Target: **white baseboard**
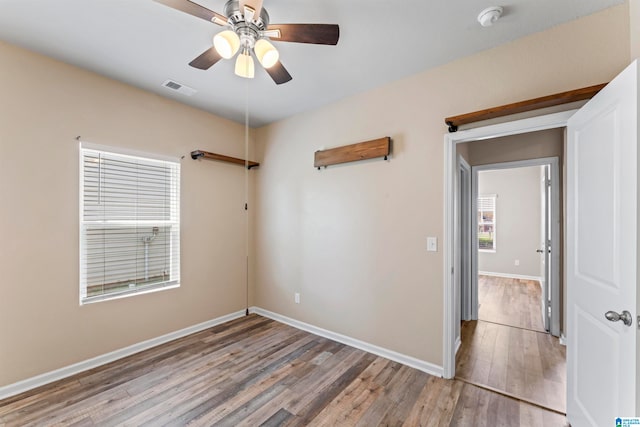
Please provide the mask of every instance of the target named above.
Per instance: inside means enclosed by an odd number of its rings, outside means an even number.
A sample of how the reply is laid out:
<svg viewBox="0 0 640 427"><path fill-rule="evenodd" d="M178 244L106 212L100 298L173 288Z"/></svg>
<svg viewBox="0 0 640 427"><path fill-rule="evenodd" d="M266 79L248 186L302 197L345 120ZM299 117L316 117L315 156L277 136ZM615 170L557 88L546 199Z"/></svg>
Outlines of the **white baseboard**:
<svg viewBox="0 0 640 427"><path fill-rule="evenodd" d="M509 278L527 280L539 281L541 284L544 279L539 276L533 276L521 275L506 273L491 272L483 271L479 271L478 274L481 275Z"/></svg>
<svg viewBox="0 0 640 427"><path fill-rule="evenodd" d="M0 400L10 397L47 384L117 360L165 343L212 327L231 320L241 317L245 315L245 310L242 310L173 332L108 353L49 372L14 383L6 386L0 387Z"/></svg>
<svg viewBox="0 0 640 427"><path fill-rule="evenodd" d="M455 353L453 354L457 354L457 353L460 348L462 343L461 342L461 338L462 337L458 336L455 341Z"/></svg>
<svg viewBox="0 0 640 427"><path fill-rule="evenodd" d="M443 367L406 355L362 341L334 332L305 323L258 307L251 307L250 312L263 316L302 330L354 347L411 367L435 376L443 377Z"/></svg>

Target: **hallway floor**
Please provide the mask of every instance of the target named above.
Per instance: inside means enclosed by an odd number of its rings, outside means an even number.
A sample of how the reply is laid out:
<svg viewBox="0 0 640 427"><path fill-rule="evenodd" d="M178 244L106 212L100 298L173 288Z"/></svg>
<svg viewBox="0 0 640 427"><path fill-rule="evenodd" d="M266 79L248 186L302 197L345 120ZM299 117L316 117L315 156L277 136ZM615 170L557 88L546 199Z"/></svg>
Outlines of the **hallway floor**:
<svg viewBox="0 0 640 427"><path fill-rule="evenodd" d="M481 304L479 312L480 320L463 322L461 330L462 345L457 354L456 378L492 390L562 413L566 413L566 347L560 345L558 339L542 331L540 304L540 287L532 281L528 281L481 276L479 297ZM500 324L503 319L511 324ZM529 307L524 303L529 299ZM538 292L536 300L535 288Z"/></svg>
<svg viewBox="0 0 640 427"><path fill-rule="evenodd" d="M480 275L478 280L479 294L479 305L478 318L485 321L537 331L545 332L542 320L542 313L541 302L542 298L540 284L536 281Z"/></svg>

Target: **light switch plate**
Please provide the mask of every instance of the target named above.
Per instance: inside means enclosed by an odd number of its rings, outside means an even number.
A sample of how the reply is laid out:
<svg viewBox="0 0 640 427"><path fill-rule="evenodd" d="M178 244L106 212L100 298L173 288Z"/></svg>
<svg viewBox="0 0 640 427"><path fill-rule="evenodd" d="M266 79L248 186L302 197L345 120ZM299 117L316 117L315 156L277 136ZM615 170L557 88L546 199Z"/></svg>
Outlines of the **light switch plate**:
<svg viewBox="0 0 640 427"><path fill-rule="evenodd" d="M437 252L437 238L435 237L428 237L427 240L427 251L433 252Z"/></svg>

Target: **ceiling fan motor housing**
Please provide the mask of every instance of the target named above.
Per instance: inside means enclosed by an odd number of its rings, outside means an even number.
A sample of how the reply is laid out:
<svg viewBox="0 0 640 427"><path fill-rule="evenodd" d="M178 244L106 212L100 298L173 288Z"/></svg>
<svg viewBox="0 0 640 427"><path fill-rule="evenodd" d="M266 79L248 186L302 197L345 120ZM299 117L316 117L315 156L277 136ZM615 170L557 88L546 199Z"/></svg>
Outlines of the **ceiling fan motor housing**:
<svg viewBox="0 0 640 427"><path fill-rule="evenodd" d="M251 49L254 47L255 43L261 36L261 31L263 31L267 28L269 21L269 16L265 8L261 8L259 17L254 17L249 23L245 18L245 11L241 10L239 0L228 0L224 8L224 13L228 18L228 23L231 25L233 30L237 33L240 39L240 43L242 47Z"/></svg>
<svg viewBox="0 0 640 427"><path fill-rule="evenodd" d="M224 14L228 17L231 24L234 25L241 21L243 22L245 21L244 14L244 10L241 10L239 0L228 0L224 7ZM259 17L255 17L250 24L254 25L258 30L264 30L268 26L269 22L269 15L265 8L261 8Z"/></svg>

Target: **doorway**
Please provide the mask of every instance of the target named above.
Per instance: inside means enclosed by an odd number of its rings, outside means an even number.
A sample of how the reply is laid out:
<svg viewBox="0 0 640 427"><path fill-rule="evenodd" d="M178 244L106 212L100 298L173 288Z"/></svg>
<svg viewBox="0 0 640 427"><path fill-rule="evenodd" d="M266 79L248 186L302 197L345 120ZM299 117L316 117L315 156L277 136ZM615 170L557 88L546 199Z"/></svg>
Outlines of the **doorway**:
<svg viewBox="0 0 640 427"><path fill-rule="evenodd" d="M570 110L516 121L467 130L460 132L444 135L445 151L445 242L452 242L444 247L444 276L445 280L444 295L443 366L443 377L452 379L455 375L455 361L457 338L457 326L456 310L457 296L461 294L456 291L456 285L460 283L461 265L461 255L458 243L460 230L458 228L461 213L460 201L458 195L459 165L457 147L469 142L487 140L514 135L523 135L551 129L564 129L570 117L574 114L576 110Z"/></svg>
<svg viewBox="0 0 640 427"><path fill-rule="evenodd" d="M564 348L555 337L549 335L552 323L559 330L558 304L551 303L559 298L559 278L554 267L558 264L559 192L559 158L553 157L471 166L471 180L470 209L461 196L460 205L460 227L463 218L472 217L466 233L461 227L459 245L461 250L460 285L465 286L466 270L470 272L471 280L467 285L469 290L461 289L461 313L470 305L475 315L461 319L459 351L457 350L456 378L468 383L505 394L565 414L566 360ZM542 134L539 139L550 138L558 151L562 151L563 137L561 132ZM466 194L465 177L461 172L458 195ZM497 141L504 146L513 144L514 138ZM463 263L467 252L472 253L470 265ZM464 234L471 235L470 243L465 243ZM475 157L467 152L471 162ZM551 317L552 305L556 311ZM481 141L474 148L481 148Z"/></svg>
<svg viewBox="0 0 640 427"><path fill-rule="evenodd" d="M560 313L562 292L559 285L561 244L559 239L561 222L560 217L561 175L558 167L562 164L565 117L571 116L569 112L519 121L526 125L517 130L513 123L466 131L464 135L446 135L447 150L452 162L447 170L453 171L446 185L455 190L445 206L454 209L453 221L447 224L447 236L452 236L455 245L446 251L447 279L453 289L445 289L445 305L458 302L459 306L446 306L444 376L453 376L479 386L561 412L565 412L565 349L549 332L560 335L562 323ZM531 191L538 202L538 208L533 207L538 217L532 234L535 241L529 243L528 256L537 261L538 269L528 273L507 272L508 278L519 280L534 279L540 296L537 300L535 311L543 332L522 325L506 326L496 322L478 321L479 286L478 272L492 272L490 268L481 271L477 250L471 250L470 261L466 264L467 255L464 242L464 218L471 217L470 248L479 248L481 236L485 247L501 247L505 237L500 231L500 213L478 217L479 199L478 174L483 172L534 167L536 190ZM559 141L559 146L553 153L512 144L513 140L527 140L529 135L546 135L552 132ZM466 180L460 158L467 158L472 166L471 180L470 208L466 208L464 197ZM502 143L509 139L508 146L493 147L492 156L469 155L474 147ZM507 251L512 267L524 266L524 255L516 255L511 249ZM542 213L541 203L554 200L555 214ZM479 227L490 232L492 225L497 234L479 236ZM464 289L466 271L471 271L469 290ZM487 210L492 210L491 197L483 199ZM542 232L540 225L544 217L548 224ZM455 359L457 353L460 364L456 373ZM459 328L460 319L471 319ZM549 277L543 272L542 263L547 268ZM499 194L494 203L501 203ZM555 309L553 319L548 314ZM480 348L484 353L473 352ZM556 277L556 288L552 286Z"/></svg>
<svg viewBox="0 0 640 427"><path fill-rule="evenodd" d="M460 293L470 297L470 302L462 301L463 305L471 304L472 319L486 320L527 329L538 329L549 332L556 337L560 337L560 300L561 296L560 263L561 244L560 231L560 184L559 159L555 157L486 164L472 167L472 181L471 204L472 216L470 250L472 257L470 266L464 266L471 271L470 291ZM486 300L483 307L480 296ZM461 214L465 208L461 204Z"/></svg>

